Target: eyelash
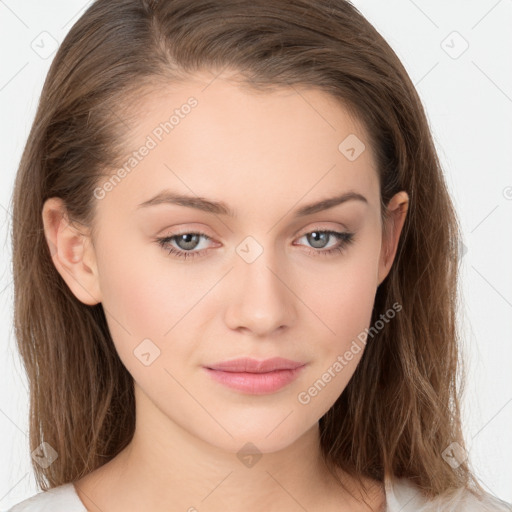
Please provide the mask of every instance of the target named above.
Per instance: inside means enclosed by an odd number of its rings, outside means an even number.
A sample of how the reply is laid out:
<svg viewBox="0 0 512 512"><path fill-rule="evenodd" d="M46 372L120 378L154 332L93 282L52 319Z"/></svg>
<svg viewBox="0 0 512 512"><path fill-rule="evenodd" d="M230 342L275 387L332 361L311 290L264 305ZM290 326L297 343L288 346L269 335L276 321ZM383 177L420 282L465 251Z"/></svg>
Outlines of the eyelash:
<svg viewBox="0 0 512 512"><path fill-rule="evenodd" d="M317 229L311 231L303 234L300 238L313 233L320 233L332 235L338 239L338 245L327 250L316 250L312 248L308 252L309 254L327 256L342 253L354 240L354 233ZM211 237L203 233L197 232L184 232L165 237L156 239L157 243L171 255L180 258L185 259L197 257L202 257L209 249L205 249L198 251L186 251L177 249L169 245L169 243L178 237L186 234L203 236L207 240L211 240Z"/></svg>

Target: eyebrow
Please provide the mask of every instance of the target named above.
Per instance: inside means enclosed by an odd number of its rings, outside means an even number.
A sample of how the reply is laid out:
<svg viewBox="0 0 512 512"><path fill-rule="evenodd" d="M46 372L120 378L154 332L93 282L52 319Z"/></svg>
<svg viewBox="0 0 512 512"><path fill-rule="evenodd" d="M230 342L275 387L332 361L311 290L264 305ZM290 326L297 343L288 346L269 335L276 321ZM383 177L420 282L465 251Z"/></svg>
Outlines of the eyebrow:
<svg viewBox="0 0 512 512"><path fill-rule="evenodd" d="M226 203L209 200L199 197L177 194L169 190L165 190L150 199L138 205L137 209L149 207L164 204L170 204L188 207L214 214L236 217L235 211L228 207ZM295 217L301 217L309 215L332 208L347 201L356 200L368 203L367 199L362 195L356 192L351 191L340 195L312 203L302 207L295 212Z"/></svg>

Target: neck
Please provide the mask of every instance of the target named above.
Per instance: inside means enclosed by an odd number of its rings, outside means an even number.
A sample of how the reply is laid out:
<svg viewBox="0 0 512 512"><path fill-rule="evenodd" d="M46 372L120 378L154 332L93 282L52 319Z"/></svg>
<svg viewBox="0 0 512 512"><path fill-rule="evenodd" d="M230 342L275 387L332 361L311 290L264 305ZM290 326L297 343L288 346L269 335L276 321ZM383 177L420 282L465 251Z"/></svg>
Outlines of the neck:
<svg viewBox="0 0 512 512"><path fill-rule="evenodd" d="M179 510L192 512L206 510L210 512L224 512L228 510L243 510L247 512L268 511L304 510L311 512L318 510L369 510L362 501L362 497L351 480L339 473L346 488L341 487L327 467L321 455L318 422L296 440L281 450L265 453L257 452L244 454L249 449L234 451L224 450L192 435L189 430L166 418L162 420L163 413L150 401L141 397L141 392L136 385L137 407L136 429L130 444L108 463L76 483L77 492L89 511L150 510L155 512Z"/></svg>

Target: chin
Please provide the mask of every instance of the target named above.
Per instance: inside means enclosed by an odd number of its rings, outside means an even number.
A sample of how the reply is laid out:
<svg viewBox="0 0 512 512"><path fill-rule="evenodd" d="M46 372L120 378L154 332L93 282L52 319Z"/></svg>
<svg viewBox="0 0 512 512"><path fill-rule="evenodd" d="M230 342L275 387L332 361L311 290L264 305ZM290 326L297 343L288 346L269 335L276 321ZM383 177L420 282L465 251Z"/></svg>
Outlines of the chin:
<svg viewBox="0 0 512 512"><path fill-rule="evenodd" d="M278 419L273 415L266 421L260 416L257 423L252 423L246 422L236 426L232 423L222 423L230 434L221 429L222 433L217 430L207 432L197 432L196 434L206 442L222 450L236 454L244 450L249 451L253 450L257 453L272 453L285 449L307 432L303 425L295 425L292 423L298 419L292 417L296 415L293 413L289 415L280 413Z"/></svg>

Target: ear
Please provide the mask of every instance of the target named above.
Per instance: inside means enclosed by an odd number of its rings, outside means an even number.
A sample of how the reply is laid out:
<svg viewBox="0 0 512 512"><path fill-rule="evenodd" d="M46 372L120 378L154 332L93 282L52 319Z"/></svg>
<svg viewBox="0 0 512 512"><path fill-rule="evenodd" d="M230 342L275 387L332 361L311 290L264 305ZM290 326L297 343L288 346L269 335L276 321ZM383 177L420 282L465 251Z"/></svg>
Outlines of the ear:
<svg viewBox="0 0 512 512"><path fill-rule="evenodd" d="M101 302L101 298L95 252L87 229L83 225L79 231L78 225L70 223L66 208L61 198L53 197L46 200L43 206L42 215L45 235L53 262L57 270L75 296L83 303L89 305L94 305Z"/></svg>
<svg viewBox="0 0 512 512"><path fill-rule="evenodd" d="M378 286L382 283L387 276L392 266L395 256L400 236L408 210L409 200L408 194L404 191L400 191L391 198L387 208L388 216L383 227L383 232L378 274Z"/></svg>

